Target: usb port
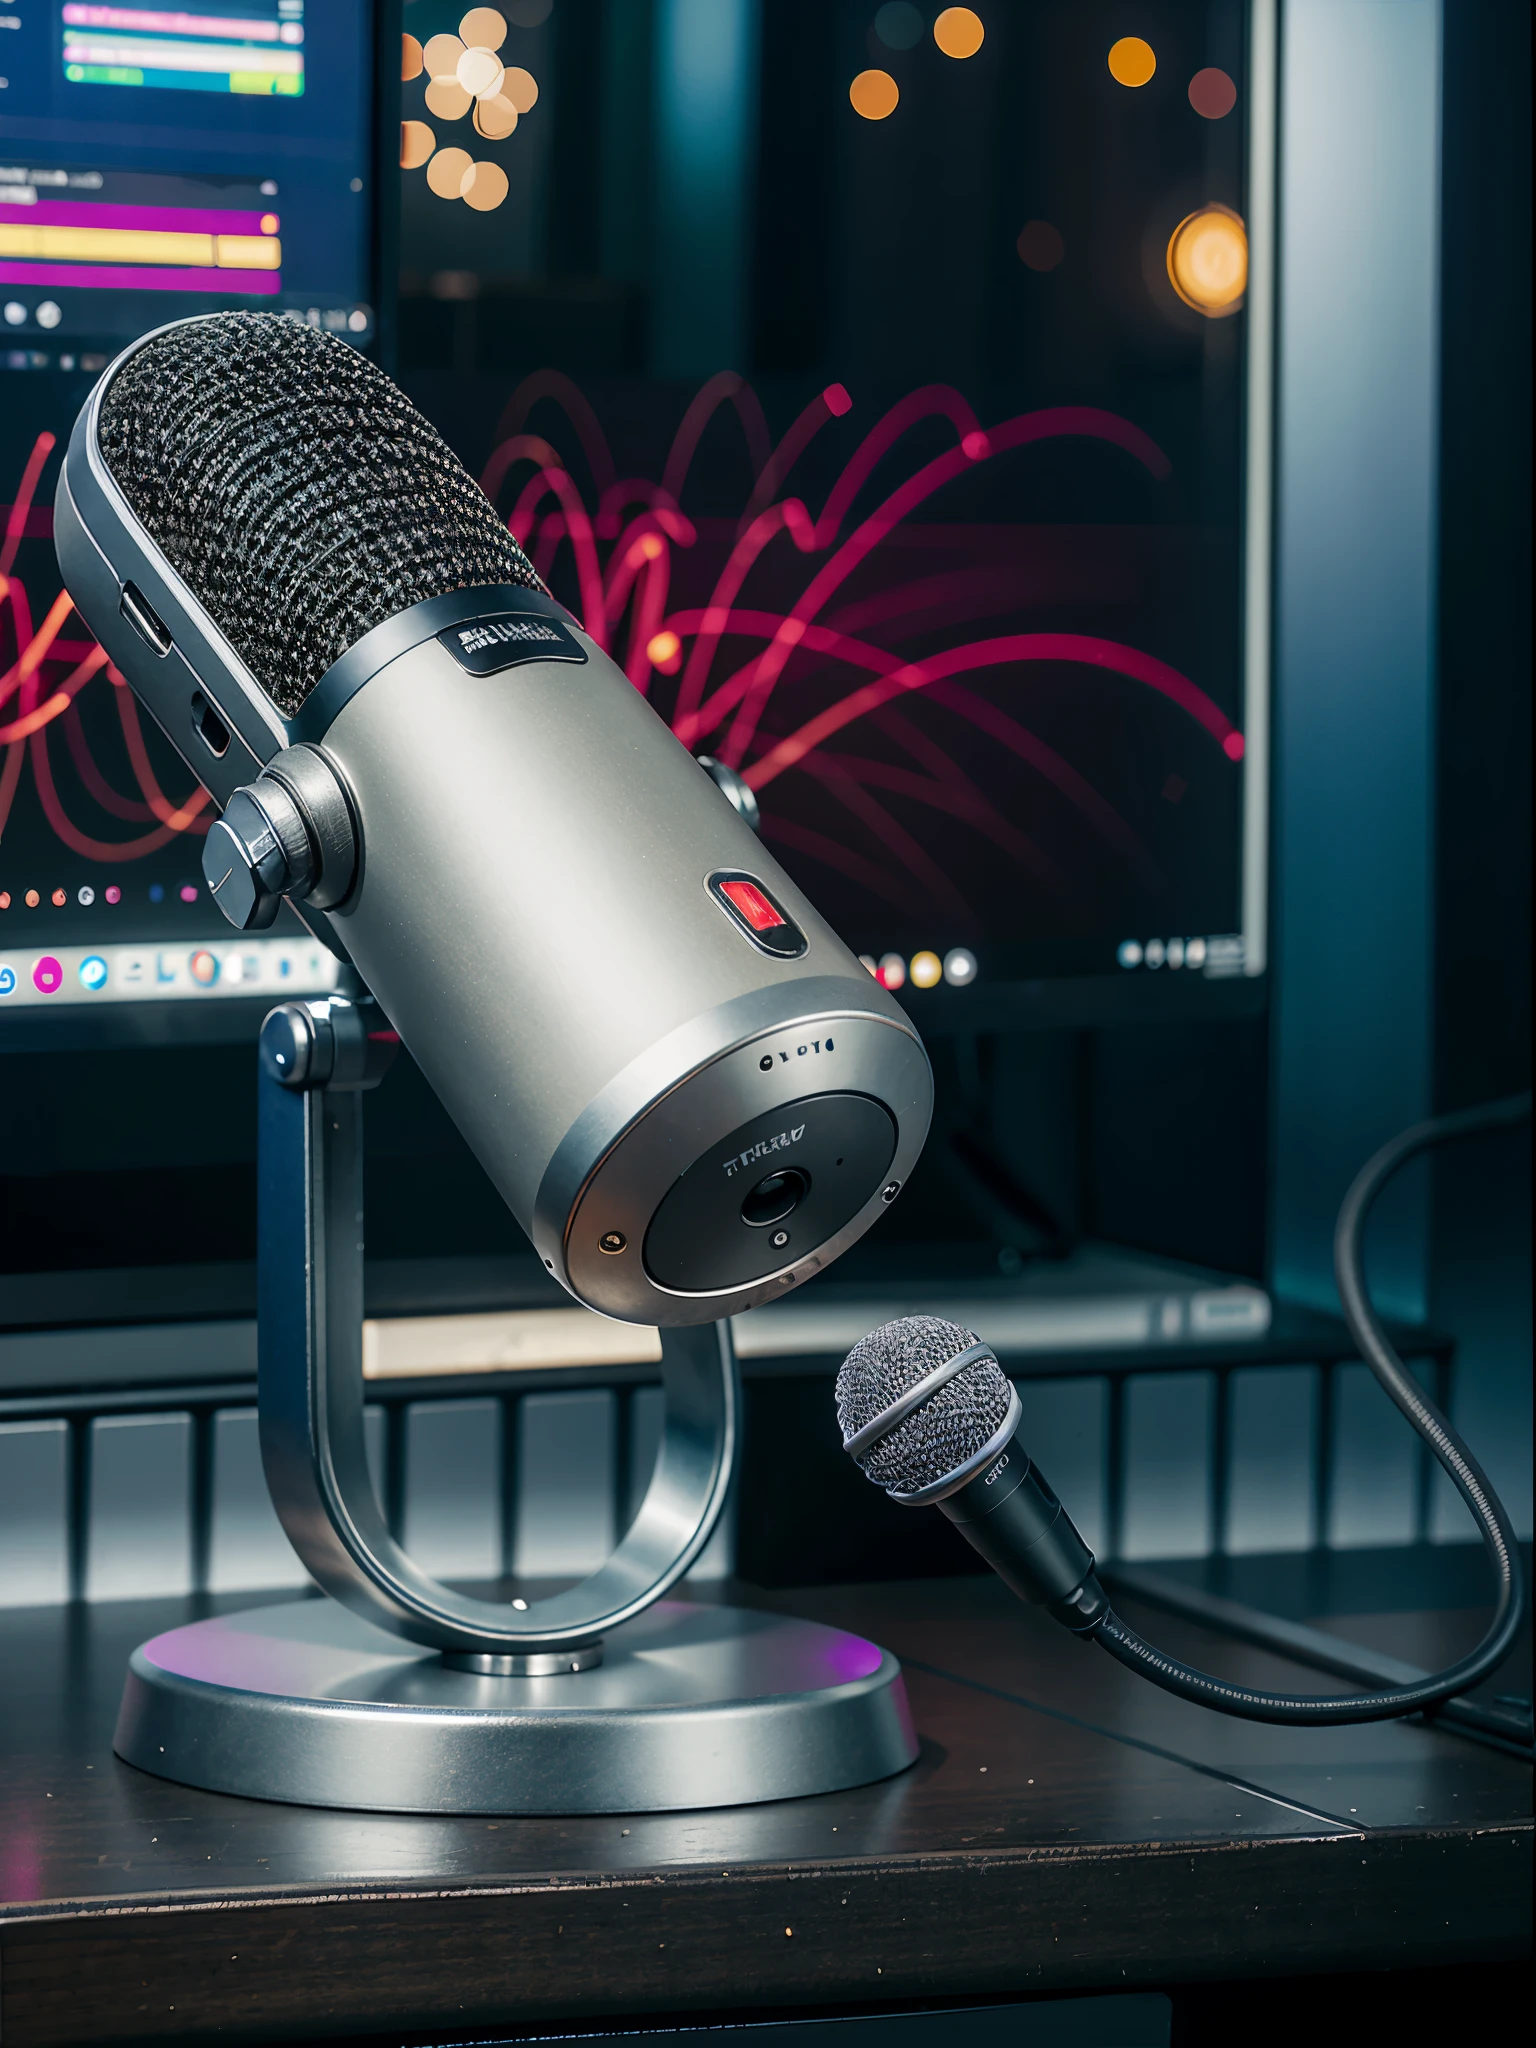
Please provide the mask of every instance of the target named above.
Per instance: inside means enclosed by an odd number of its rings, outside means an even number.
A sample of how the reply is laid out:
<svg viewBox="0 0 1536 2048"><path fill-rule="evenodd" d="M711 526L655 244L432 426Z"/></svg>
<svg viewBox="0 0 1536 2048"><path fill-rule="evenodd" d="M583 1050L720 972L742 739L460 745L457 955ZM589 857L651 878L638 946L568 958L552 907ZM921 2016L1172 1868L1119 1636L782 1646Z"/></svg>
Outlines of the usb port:
<svg viewBox="0 0 1536 2048"><path fill-rule="evenodd" d="M120 598L120 610L123 616L155 653L163 657L170 652L173 644L172 637L148 603L130 582L122 586Z"/></svg>

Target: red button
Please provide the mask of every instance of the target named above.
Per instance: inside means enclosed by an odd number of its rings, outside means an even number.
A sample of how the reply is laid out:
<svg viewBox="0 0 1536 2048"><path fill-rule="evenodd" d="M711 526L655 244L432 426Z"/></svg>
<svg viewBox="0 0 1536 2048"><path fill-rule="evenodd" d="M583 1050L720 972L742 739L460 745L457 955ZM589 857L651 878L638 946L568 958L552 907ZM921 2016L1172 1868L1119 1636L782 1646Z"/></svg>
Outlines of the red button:
<svg viewBox="0 0 1536 2048"><path fill-rule="evenodd" d="M761 932L785 925L787 921L755 884L743 879L731 879L719 883L721 892L753 931Z"/></svg>

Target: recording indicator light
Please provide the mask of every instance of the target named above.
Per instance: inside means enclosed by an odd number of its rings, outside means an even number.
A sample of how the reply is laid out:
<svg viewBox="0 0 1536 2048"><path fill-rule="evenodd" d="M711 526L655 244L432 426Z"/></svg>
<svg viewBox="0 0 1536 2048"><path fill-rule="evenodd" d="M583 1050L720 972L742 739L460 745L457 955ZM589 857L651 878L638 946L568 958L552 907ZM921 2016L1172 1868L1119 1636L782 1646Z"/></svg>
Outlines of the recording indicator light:
<svg viewBox="0 0 1536 2048"><path fill-rule="evenodd" d="M943 969L939 956L930 951L920 951L912 957L910 965L910 978L915 987L925 989L933 988L942 979Z"/></svg>
<svg viewBox="0 0 1536 2048"><path fill-rule="evenodd" d="M974 954L967 948L955 948L947 953L943 962L943 974L946 982L955 987L966 986L974 982L978 973L978 963Z"/></svg>
<svg viewBox="0 0 1536 2048"><path fill-rule="evenodd" d="M784 925L786 921L756 883L742 879L730 879L721 883L721 892L755 933L760 933Z"/></svg>
<svg viewBox="0 0 1536 2048"><path fill-rule="evenodd" d="M708 878L707 889L734 925L760 949L781 958L801 957L807 950L809 942L765 886L755 877L736 871L717 871Z"/></svg>

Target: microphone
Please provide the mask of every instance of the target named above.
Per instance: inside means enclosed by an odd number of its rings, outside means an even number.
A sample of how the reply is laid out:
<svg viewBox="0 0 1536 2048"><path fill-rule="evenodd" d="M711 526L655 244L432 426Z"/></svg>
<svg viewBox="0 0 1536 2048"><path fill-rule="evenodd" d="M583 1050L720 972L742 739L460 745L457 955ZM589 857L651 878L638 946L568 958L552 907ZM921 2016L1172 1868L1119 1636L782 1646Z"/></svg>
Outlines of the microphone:
<svg viewBox="0 0 1536 2048"><path fill-rule="evenodd" d="M269 925L284 901L361 975L553 1275L580 1300L614 1318L659 1325L708 1323L777 1297L838 1256L895 1200L921 1150L931 1111L932 1077L917 1033L752 833L750 793L727 768L702 769L604 651L550 595L478 486L397 386L344 341L284 317L237 313L182 320L140 339L109 365L75 425L56 496L56 549L72 601L222 813L205 838L204 873L222 912L242 931Z"/></svg>
<svg viewBox="0 0 1536 2048"><path fill-rule="evenodd" d="M971 1331L942 1319L920 1315L888 1322L859 1341L838 1371L835 1403L845 1449L869 1478L901 1506L937 1505L1012 1590L1164 1691L1234 1717L1288 1725L1337 1725L1440 1712L1461 1729L1530 1750L1531 1714L1512 1717L1458 1698L1506 1658L1523 1618L1523 1592L1517 1551L1505 1511L1466 1448L1398 1359L1365 1294L1359 1259L1366 1210L1390 1172L1429 1142L1529 1115L1529 1096L1418 1127L1385 1148L1363 1169L1340 1214L1338 1254L1346 1316L1366 1359L1459 1485L1482 1525L1498 1572L1498 1604L1480 1645L1455 1665L1398 1686L1352 1696L1291 1696L1241 1687L1185 1664L1146 1641L1113 1610L1098 1578L1093 1555L1019 1439L1022 1403L991 1348Z"/></svg>
<svg viewBox="0 0 1536 2048"><path fill-rule="evenodd" d="M836 1405L844 1446L863 1472L902 1506L937 1505L1018 1597L1046 1608L1074 1631L1089 1630L1109 1607L1095 1573L1094 1557L1018 1438L1022 1403L990 1347L965 1328L940 1318L916 1315L887 1323L855 1344L837 1374Z"/></svg>

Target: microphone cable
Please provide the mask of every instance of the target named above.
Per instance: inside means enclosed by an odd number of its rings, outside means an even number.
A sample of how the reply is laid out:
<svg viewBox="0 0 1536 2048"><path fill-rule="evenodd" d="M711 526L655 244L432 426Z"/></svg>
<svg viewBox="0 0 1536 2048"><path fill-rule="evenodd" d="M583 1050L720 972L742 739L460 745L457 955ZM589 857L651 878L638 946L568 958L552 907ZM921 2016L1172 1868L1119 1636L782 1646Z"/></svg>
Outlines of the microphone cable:
<svg viewBox="0 0 1536 2048"><path fill-rule="evenodd" d="M1472 1513L1494 1569L1497 1591L1494 1613L1480 1644L1456 1665L1407 1686L1335 1697L1277 1695L1237 1686L1188 1666L1147 1642L1108 1606L1079 1631L1124 1665L1169 1692L1231 1716L1292 1725L1339 1725L1391 1718L1428 1710L1475 1685L1503 1661L1518 1634L1524 1609L1523 1576L1517 1543L1504 1507L1467 1445L1420 1387L1395 1350L1369 1298L1363 1270L1363 1229L1379 1192L1405 1163L1434 1145L1511 1126L1530 1117L1533 1097L1527 1093L1421 1123L1386 1144L1365 1164L1348 1191L1338 1217L1334 1243L1335 1274L1345 1321L1368 1367L1450 1477ZM1523 1741L1532 1742L1530 1709L1526 1709Z"/></svg>

